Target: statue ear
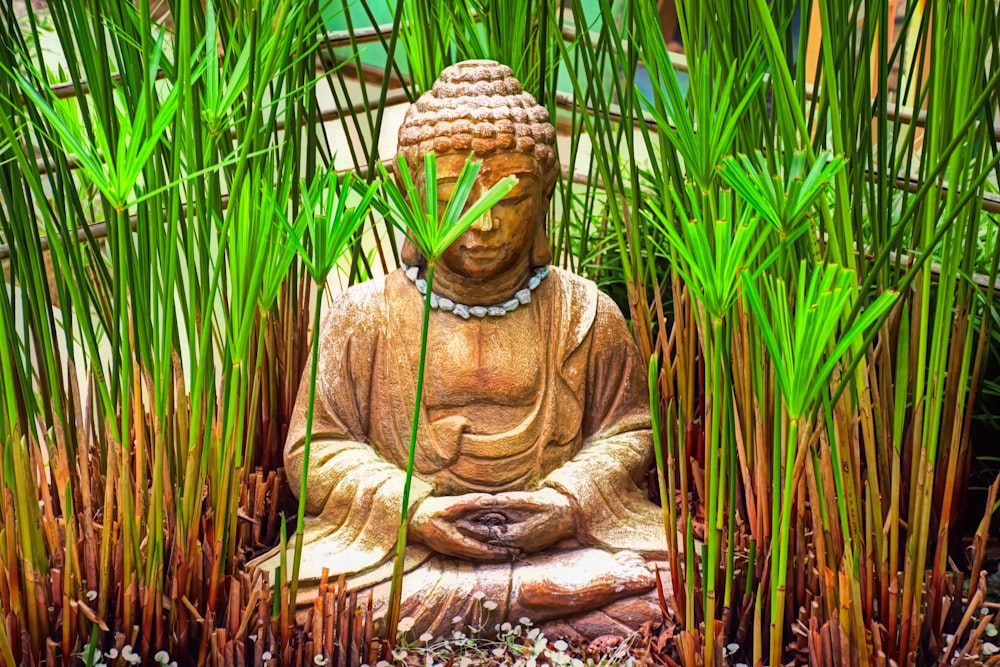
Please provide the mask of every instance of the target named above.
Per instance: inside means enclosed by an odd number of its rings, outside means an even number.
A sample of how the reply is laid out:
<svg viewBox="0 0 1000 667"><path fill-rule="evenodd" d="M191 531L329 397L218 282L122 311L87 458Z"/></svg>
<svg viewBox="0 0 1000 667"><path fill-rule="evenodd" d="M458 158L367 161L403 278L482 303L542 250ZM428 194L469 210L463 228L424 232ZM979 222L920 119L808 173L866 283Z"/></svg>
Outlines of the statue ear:
<svg viewBox="0 0 1000 667"><path fill-rule="evenodd" d="M400 261L410 266L417 266L422 267L426 266L426 261L418 249L408 238L404 238L402 246L400 250ZM404 197L408 196L403 187L398 160L394 159L392 162L392 170L393 176Z"/></svg>
<svg viewBox="0 0 1000 667"><path fill-rule="evenodd" d="M530 258L531 266L535 267L548 265L552 260L552 254L547 242L546 232L544 223L537 226L536 234L530 249Z"/></svg>
<svg viewBox="0 0 1000 667"><path fill-rule="evenodd" d="M401 261L409 266L418 266L422 267L426 266L426 260L414 244L408 239L404 239L402 247L400 251L400 257Z"/></svg>

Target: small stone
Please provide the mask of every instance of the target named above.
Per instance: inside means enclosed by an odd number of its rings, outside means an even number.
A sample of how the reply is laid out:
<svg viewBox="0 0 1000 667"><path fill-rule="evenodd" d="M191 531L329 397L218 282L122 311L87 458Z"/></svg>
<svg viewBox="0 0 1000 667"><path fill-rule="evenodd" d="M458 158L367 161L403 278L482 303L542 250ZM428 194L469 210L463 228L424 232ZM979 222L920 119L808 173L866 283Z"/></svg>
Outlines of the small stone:
<svg viewBox="0 0 1000 667"><path fill-rule="evenodd" d="M541 282L542 277L537 274L529 278L528 289L533 290L537 288Z"/></svg>
<svg viewBox="0 0 1000 667"><path fill-rule="evenodd" d="M452 311L455 307L455 303L450 299L443 297L439 299L438 305L439 309L446 312Z"/></svg>
<svg viewBox="0 0 1000 667"><path fill-rule="evenodd" d="M470 310L466 305L462 304L454 304L453 313L467 320L470 316ZM441 310L444 310L443 306Z"/></svg>
<svg viewBox="0 0 1000 667"><path fill-rule="evenodd" d="M504 316L508 311L504 307L500 306L490 306L487 312L489 316L496 317Z"/></svg>
<svg viewBox="0 0 1000 667"><path fill-rule="evenodd" d="M516 297L502 304L502 308L507 312L512 312L517 309L520 304L520 302Z"/></svg>
<svg viewBox="0 0 1000 667"><path fill-rule="evenodd" d="M528 304L531 300L531 292L529 288L525 288L520 290L515 293L515 297L519 303L523 305Z"/></svg>
<svg viewBox="0 0 1000 667"><path fill-rule="evenodd" d="M405 275L412 281L416 281L418 277L419 273L419 267L415 266L409 266L405 271Z"/></svg>
<svg viewBox="0 0 1000 667"><path fill-rule="evenodd" d="M420 294L425 295L427 291L427 285L426 280L422 279L417 279L415 282L417 289Z"/></svg>
<svg viewBox="0 0 1000 667"><path fill-rule="evenodd" d="M536 274L540 279L544 279L549 273L549 267L550 266L546 265L536 269Z"/></svg>
<svg viewBox="0 0 1000 667"><path fill-rule="evenodd" d="M438 309L440 304L440 297L436 293L432 292L430 298L430 307L433 309Z"/></svg>
<svg viewBox="0 0 1000 667"><path fill-rule="evenodd" d="M489 310L484 306L474 306L469 309L469 313L474 316L478 318L482 318L486 316Z"/></svg>

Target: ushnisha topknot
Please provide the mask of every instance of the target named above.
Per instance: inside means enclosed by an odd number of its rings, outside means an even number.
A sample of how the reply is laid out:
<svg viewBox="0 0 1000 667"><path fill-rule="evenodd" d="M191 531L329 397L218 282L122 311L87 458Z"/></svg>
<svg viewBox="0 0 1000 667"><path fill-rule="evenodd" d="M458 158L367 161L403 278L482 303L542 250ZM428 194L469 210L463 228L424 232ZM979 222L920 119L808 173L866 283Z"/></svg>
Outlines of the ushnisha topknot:
<svg viewBox="0 0 1000 667"><path fill-rule="evenodd" d="M430 91L423 94L408 110L399 131L399 148L412 170L422 166L423 155L430 152L441 154L451 152L472 151L479 159L498 152L516 151L533 156L540 168L540 175L555 182L555 129L549 121L548 111L538 103L531 94L524 92L510 67L490 60L468 60L445 68Z"/></svg>

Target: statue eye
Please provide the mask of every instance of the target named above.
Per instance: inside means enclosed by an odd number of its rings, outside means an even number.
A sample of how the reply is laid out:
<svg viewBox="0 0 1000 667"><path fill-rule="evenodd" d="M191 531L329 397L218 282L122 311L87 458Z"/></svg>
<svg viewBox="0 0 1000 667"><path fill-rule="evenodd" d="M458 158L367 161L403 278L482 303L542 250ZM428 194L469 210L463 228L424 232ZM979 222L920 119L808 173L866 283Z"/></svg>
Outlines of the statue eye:
<svg viewBox="0 0 1000 667"><path fill-rule="evenodd" d="M530 196L530 192L518 195L505 197L500 203L505 204L517 204L527 200Z"/></svg>

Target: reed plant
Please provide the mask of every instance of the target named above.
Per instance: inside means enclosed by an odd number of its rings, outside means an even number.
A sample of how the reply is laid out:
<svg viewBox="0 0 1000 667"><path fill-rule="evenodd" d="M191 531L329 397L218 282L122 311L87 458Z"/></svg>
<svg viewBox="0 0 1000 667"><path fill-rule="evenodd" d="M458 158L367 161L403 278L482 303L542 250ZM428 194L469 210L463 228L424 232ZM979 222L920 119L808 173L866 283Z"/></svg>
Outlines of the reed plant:
<svg viewBox="0 0 1000 667"><path fill-rule="evenodd" d="M658 458L671 511L664 511L670 548L671 610L681 627L674 646L682 664L806 662L807 656L840 664L886 664L910 659L926 665L959 649L975 652L985 639L971 618L985 626L994 616L979 609L985 591L982 544L994 503L987 505L971 559L961 555L955 522L970 464L969 424L990 335L997 245L981 248L983 194L998 165L994 120L998 112L995 6L908 2L897 21L886 3L817 3L763 3L676 3L685 55L669 54L652 4L600 2L595 14L572 2L574 25L593 27L564 48L559 62L573 85L572 115L593 145L587 187L601 188L637 343L651 359L653 408L667 452ZM642 65L652 94L628 85ZM608 92L602 71L620 81Z"/></svg>
<svg viewBox="0 0 1000 667"><path fill-rule="evenodd" d="M161 650L182 663L205 662L210 655L238 655L241 661L279 654L287 660L304 648L288 616L270 619L270 584L262 574L247 572L243 560L278 538L283 479L280 470L282 441L306 357L313 266L296 257L296 250L324 245L319 229L284 225L281 219L297 220L334 186L326 168L330 156L315 125L316 7L305 3L171 2L172 31L152 22L149 3L90 3L68 0L50 3L44 21L29 5L27 17L17 17L9 4L0 9L0 226L6 261L0 332L4 408L0 437L3 556L0 560L0 654L6 664L49 664L126 648L148 662ZM59 67L43 57L54 40L65 58Z"/></svg>
<svg viewBox="0 0 1000 667"><path fill-rule="evenodd" d="M316 285L311 353L306 425L296 519L295 542L287 602L291 608L295 608L304 536L304 524L307 493L309 460L315 402L323 297L328 281L363 223L377 185L371 182L365 187L356 186L350 171L341 180L335 171L329 169L325 175L316 178L303 192L306 205L300 210L300 218L293 227L286 222L288 238L295 242L306 271ZM305 247L299 240L305 238L308 231L309 247ZM360 199L348 206L349 199L356 193Z"/></svg>
<svg viewBox="0 0 1000 667"><path fill-rule="evenodd" d="M517 183L517 177L507 175L485 191L473 202L469 202L481 164L470 155L455 181L452 193L442 210L438 197L436 154L428 153L425 157L420 180L423 191L417 186L404 156L397 157L399 185L380 164L382 190L377 206L422 255L426 262L426 275L417 285L424 295L418 368L405 480L402 497L400 523L398 527L388 609L386 615L385 636L391 646L396 637L402 596L403 570L409 523L409 497L413 475L427 351L434 269L445 250L507 194Z"/></svg>
<svg viewBox="0 0 1000 667"><path fill-rule="evenodd" d="M492 59L509 65L525 90L541 99L545 99L547 65L556 56L550 44L552 38L547 25L549 3L542 0L464 0L457 2L442 2L438 0L403 0L396 5L402 10L401 34L406 45L405 54L409 78L417 93L428 91L444 67L459 61L470 59Z"/></svg>

